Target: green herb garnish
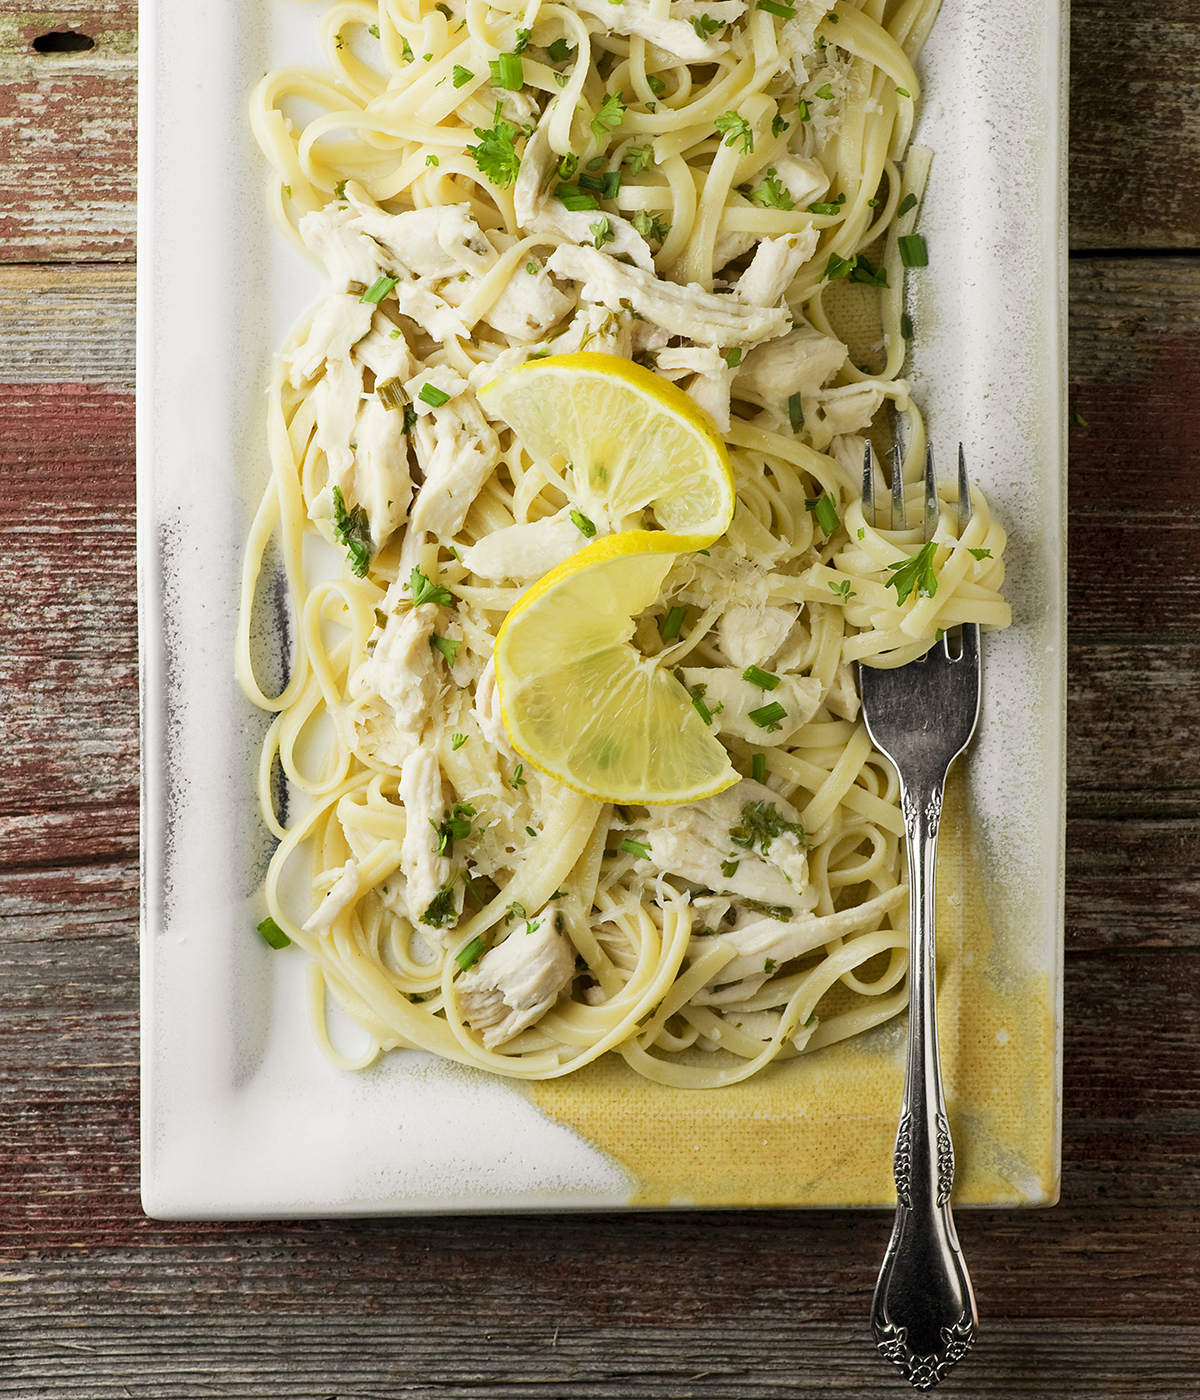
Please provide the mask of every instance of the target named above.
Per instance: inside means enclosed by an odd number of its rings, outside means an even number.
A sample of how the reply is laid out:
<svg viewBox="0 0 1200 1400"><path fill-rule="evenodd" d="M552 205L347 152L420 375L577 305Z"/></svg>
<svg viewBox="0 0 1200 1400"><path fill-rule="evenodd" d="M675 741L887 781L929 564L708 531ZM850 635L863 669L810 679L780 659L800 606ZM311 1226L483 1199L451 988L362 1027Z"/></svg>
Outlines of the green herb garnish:
<svg viewBox="0 0 1200 1400"><path fill-rule="evenodd" d="M933 566L933 560L937 547L936 541L930 541L912 558L898 561L888 566L893 572L893 577L887 580L887 585L896 587L898 604L903 604L914 590L922 597L933 597L937 590L937 581Z"/></svg>
<svg viewBox="0 0 1200 1400"><path fill-rule="evenodd" d="M333 525L335 537L346 549L352 573L360 578L366 575L371 556L371 541L369 521L366 511L358 504L348 511L340 487L334 486L332 491L334 507Z"/></svg>
<svg viewBox="0 0 1200 1400"><path fill-rule="evenodd" d="M291 941L287 935L273 918L267 917L257 925L257 931L272 948L278 950L290 945Z"/></svg>

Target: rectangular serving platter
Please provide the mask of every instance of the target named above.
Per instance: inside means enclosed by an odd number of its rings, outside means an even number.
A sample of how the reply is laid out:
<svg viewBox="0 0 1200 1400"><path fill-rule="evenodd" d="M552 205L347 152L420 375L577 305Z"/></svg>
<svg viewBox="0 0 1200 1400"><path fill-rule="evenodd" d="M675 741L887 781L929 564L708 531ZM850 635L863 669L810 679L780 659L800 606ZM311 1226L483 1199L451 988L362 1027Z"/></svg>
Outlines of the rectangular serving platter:
<svg viewBox="0 0 1200 1400"><path fill-rule="evenodd" d="M902 1076L904 1018L731 1089L687 1093L644 1082L617 1060L545 1085L519 1085L411 1052L395 1052L359 1074L333 1068L308 1033L302 954L272 952L254 933L269 842L256 808L254 772L266 720L240 695L232 664L242 540L268 472L262 406L270 360L292 321L321 291L320 278L279 239L265 214L264 169L245 120L248 93L265 70L281 62L317 63L316 7L279 0L154 0L142 16L138 351L138 518L143 717L142 1204L163 1219L706 1206L878 1206L892 1203L891 1158ZM1066 10L1057 0L947 0L921 62L926 98L916 138L936 152L921 221L931 265L910 277L910 308L918 330L909 376L944 464L963 440L973 473L1010 534L1006 559L1015 626L984 640L984 706L978 736L951 789L942 828L939 933L941 1040L961 1205L1047 1205L1057 1199L1059 1167L1064 766L1064 354ZM352 1051L356 1029L333 1021L333 1036Z"/></svg>

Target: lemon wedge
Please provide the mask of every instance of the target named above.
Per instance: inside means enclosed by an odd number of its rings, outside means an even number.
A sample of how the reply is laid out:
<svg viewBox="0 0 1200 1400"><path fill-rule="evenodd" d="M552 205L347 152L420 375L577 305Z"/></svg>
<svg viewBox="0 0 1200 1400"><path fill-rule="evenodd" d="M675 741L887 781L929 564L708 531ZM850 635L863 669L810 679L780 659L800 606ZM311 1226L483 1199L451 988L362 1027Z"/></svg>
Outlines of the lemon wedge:
<svg viewBox="0 0 1200 1400"><path fill-rule="evenodd" d="M494 654L502 717L513 745L532 765L576 790L603 801L653 805L694 801L728 787L739 778L725 751L676 677L630 645L636 616L656 600L677 553L695 546L684 537L656 531L628 531L595 540L537 582L511 609L499 631Z"/></svg>
<svg viewBox="0 0 1200 1400"><path fill-rule="evenodd" d="M627 519L649 507L661 529L686 537L684 548L701 548L723 535L733 516L735 496L733 473L725 446L710 420L681 389L631 361L604 353L582 353L531 360L494 378L479 391L478 400L487 414L507 422L530 455L548 465L558 455L570 464L567 490L573 502L590 520L608 531L620 531Z"/></svg>

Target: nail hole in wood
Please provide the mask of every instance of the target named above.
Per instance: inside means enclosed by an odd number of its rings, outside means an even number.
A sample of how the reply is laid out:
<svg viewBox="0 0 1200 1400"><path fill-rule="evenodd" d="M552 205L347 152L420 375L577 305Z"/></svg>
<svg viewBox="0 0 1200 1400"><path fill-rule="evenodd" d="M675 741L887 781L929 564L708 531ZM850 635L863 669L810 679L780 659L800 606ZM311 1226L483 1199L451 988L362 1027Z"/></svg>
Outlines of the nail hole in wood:
<svg viewBox="0 0 1200 1400"><path fill-rule="evenodd" d="M88 51L95 47L95 40L87 35L73 31L55 31L38 36L33 41L33 48L40 53L74 53Z"/></svg>

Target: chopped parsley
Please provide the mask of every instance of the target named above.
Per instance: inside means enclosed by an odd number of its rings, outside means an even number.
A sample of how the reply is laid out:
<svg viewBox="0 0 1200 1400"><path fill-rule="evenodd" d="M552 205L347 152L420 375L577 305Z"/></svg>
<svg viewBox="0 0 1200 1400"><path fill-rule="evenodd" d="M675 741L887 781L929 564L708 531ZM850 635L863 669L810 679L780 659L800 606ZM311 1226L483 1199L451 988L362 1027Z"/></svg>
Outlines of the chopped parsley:
<svg viewBox="0 0 1200 1400"><path fill-rule="evenodd" d="M654 163L654 151L652 145L648 144L642 146L628 146L622 159L622 164L628 167L631 174L635 175L640 173Z"/></svg>
<svg viewBox="0 0 1200 1400"><path fill-rule="evenodd" d="M531 30L528 28L518 28L515 32L515 37L514 52L519 55L524 51L528 44L531 36Z"/></svg>
<svg viewBox="0 0 1200 1400"><path fill-rule="evenodd" d="M427 819L438 835L438 856L448 856L452 854L454 842L458 840L464 840L471 835L471 819L476 813L476 809L470 803L458 802L445 813L443 821L439 824L431 817Z"/></svg>
<svg viewBox="0 0 1200 1400"><path fill-rule="evenodd" d="M453 639L434 634L430 638L431 647L439 652L450 666L454 665L458 651L462 644L462 639Z"/></svg>
<svg viewBox="0 0 1200 1400"><path fill-rule="evenodd" d="M722 863L720 868L722 876L728 879L735 875L741 862L737 860L727 860Z"/></svg>
<svg viewBox="0 0 1200 1400"><path fill-rule="evenodd" d="M591 131L598 142L603 141L608 133L620 125L626 109L621 99L621 93L608 93L590 124Z"/></svg>
<svg viewBox="0 0 1200 1400"><path fill-rule="evenodd" d="M414 606L430 603L440 606L448 606L452 600L451 592L442 585L432 583L420 568L414 568L411 573L409 585Z"/></svg>
<svg viewBox="0 0 1200 1400"><path fill-rule="evenodd" d="M575 185L564 183L556 185L555 194L567 209L573 212L590 211L598 210L600 206L596 195Z"/></svg>
<svg viewBox="0 0 1200 1400"><path fill-rule="evenodd" d="M776 168L769 168L762 182L750 191L749 198L755 203L763 207L774 208L789 211L794 208L794 198L778 177Z"/></svg>
<svg viewBox="0 0 1200 1400"><path fill-rule="evenodd" d="M837 582L831 581L827 585L833 593L838 596L843 603L848 602L850 598L857 596L856 592L851 589L851 580L847 578Z"/></svg>
<svg viewBox="0 0 1200 1400"><path fill-rule="evenodd" d="M457 751L466 743L468 737L460 732L455 732L451 737L451 747L452 751Z"/></svg>
<svg viewBox="0 0 1200 1400"><path fill-rule="evenodd" d="M373 37L377 39L381 38L378 24L373 24L368 27L368 33Z"/></svg>
<svg viewBox="0 0 1200 1400"><path fill-rule="evenodd" d="M523 774L523 763L517 763L512 776L509 780L510 786L515 789L526 784L526 780Z"/></svg>
<svg viewBox="0 0 1200 1400"><path fill-rule="evenodd" d="M547 52L552 62L559 63L568 61L574 54L576 50L570 46L564 37L559 37L548 47Z"/></svg>
<svg viewBox="0 0 1200 1400"><path fill-rule="evenodd" d="M257 931L272 948L278 950L290 945L291 941L288 936L273 918L267 917L257 925Z"/></svg>
<svg viewBox="0 0 1200 1400"><path fill-rule="evenodd" d="M993 558L991 551L986 548L969 548L969 552L975 560L980 561L986 558Z"/></svg>
<svg viewBox="0 0 1200 1400"><path fill-rule="evenodd" d="M701 41L705 41L718 31L726 27L726 21L712 18L706 14L699 16L693 16L690 21L697 36ZM758 8L764 8L761 4Z"/></svg>
<svg viewBox="0 0 1200 1400"><path fill-rule="evenodd" d="M741 810L741 822L730 830L729 835L732 843L742 849L753 851L757 847L762 856L768 855L772 841L781 835L789 834L795 837L802 850L811 849L804 827L798 823L790 822L782 816L774 802L757 801L744 804Z"/></svg>
<svg viewBox="0 0 1200 1400"><path fill-rule="evenodd" d="M515 182L520 169L520 157L515 150L515 140L519 133L518 128L501 117L502 105L498 102L495 109L494 124L491 128L475 128L475 134L480 140L480 145L467 147L481 173L499 188L508 188Z"/></svg>
<svg viewBox="0 0 1200 1400"><path fill-rule="evenodd" d="M937 590L937 581L933 566L933 560L937 547L936 541L929 541L912 558L898 561L888 566L893 572L893 577L887 580L887 585L896 587L898 604L903 604L914 590L922 597L933 597Z"/></svg>
<svg viewBox="0 0 1200 1400"><path fill-rule="evenodd" d="M825 100L831 100L833 97L832 87L830 83L826 83L816 90L815 97Z"/></svg>
<svg viewBox="0 0 1200 1400"><path fill-rule="evenodd" d="M751 153L754 148L753 132L749 122L733 109L714 119L714 127L724 138L724 146L733 147L740 141L742 153Z"/></svg>
<svg viewBox="0 0 1200 1400"><path fill-rule="evenodd" d="M450 927L457 922L458 914L455 903L454 892L457 881L456 875L444 886L438 890L425 910L419 917L419 922L429 927L440 928ZM460 966L469 966L460 962Z"/></svg>
<svg viewBox="0 0 1200 1400"><path fill-rule="evenodd" d="M369 518L361 505L356 505L348 511L340 488L336 484L333 488L334 517L333 524L335 538L347 549L347 558L353 574L360 578L366 575L371 555Z"/></svg>
<svg viewBox="0 0 1200 1400"><path fill-rule="evenodd" d="M857 263L857 258L854 254L849 258L844 258L832 251L823 277L831 281L850 276Z"/></svg>
<svg viewBox="0 0 1200 1400"><path fill-rule="evenodd" d="M670 224L650 215L648 212L639 210L634 213L632 222L637 232L647 239L652 239L660 243L664 242L671 228Z"/></svg>
<svg viewBox="0 0 1200 1400"><path fill-rule="evenodd" d="M741 363L743 358L744 352L741 347L734 347L728 350L724 358L726 365L730 368L737 368Z"/></svg>
<svg viewBox="0 0 1200 1400"><path fill-rule="evenodd" d="M647 84L656 97L662 96L666 89L666 84L664 80L655 75L647 75Z"/></svg>
<svg viewBox="0 0 1200 1400"><path fill-rule="evenodd" d="M438 167L440 163L438 156L431 153L426 156L426 167Z"/></svg>
<svg viewBox="0 0 1200 1400"><path fill-rule="evenodd" d="M527 919L527 913L523 905L518 901L513 901L506 907L505 916L505 923L509 922L515 919L519 919L523 920Z"/></svg>
<svg viewBox="0 0 1200 1400"><path fill-rule="evenodd" d="M774 972L776 965L776 960L769 957L765 959L763 971L768 975Z"/></svg>
<svg viewBox="0 0 1200 1400"><path fill-rule="evenodd" d="M616 236L612 229L609 219L607 215L603 215L596 223L589 225L589 231L593 234L594 246L598 251L607 243L615 240Z"/></svg>

